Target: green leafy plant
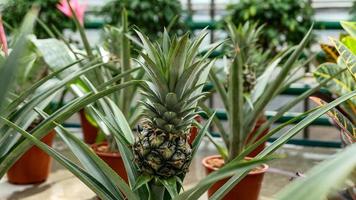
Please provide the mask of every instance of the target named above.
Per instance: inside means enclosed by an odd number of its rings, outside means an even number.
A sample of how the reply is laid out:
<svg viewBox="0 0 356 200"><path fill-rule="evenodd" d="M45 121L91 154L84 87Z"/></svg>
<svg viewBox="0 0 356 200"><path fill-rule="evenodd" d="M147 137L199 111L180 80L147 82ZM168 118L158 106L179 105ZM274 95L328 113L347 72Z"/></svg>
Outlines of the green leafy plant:
<svg viewBox="0 0 356 200"><path fill-rule="evenodd" d="M11 75L20 63L19 61L24 52L27 40L26 35L32 28L36 16L32 13L25 19L23 28L15 46L13 50L1 65L1 77L7 75L8 77L2 79L3 83L1 101L3 106L5 97L10 100L6 105L1 107L1 119L7 118L8 122L15 123L18 128L26 130L29 124L39 115L45 118L39 125L30 131L32 137L42 138L57 125L53 121L61 123L80 109L95 102L96 100L127 87L138 83L133 81L120 84L116 84L109 89L105 89L97 91L92 91L84 94L79 98L71 100L68 104L64 106L49 116L50 119L46 118L47 114L42 110L44 105L48 104L60 90L68 85L76 86L76 82L85 80L83 75L102 65L94 62L89 62L84 59L78 60L64 66L43 78L24 91L19 94L14 94L10 87ZM1 122L0 127L2 133L0 137L1 149L0 147L1 173L1 177L19 157L33 145L24 139L17 131L13 131L9 126ZM83 62L82 68L78 68L77 64ZM37 90L45 86L47 90ZM124 78L125 73L118 75ZM113 82L113 80L108 80L108 82ZM65 78L58 78L65 76Z"/></svg>
<svg viewBox="0 0 356 200"><path fill-rule="evenodd" d="M304 0L301 1L295 0L242 0L237 3L231 4L227 7L229 13L227 18L236 24L247 22L255 22L266 25L265 26L262 36L259 38L259 42L265 50L271 50L274 54L285 46L298 44L299 42L307 32L312 23L313 10L309 2Z"/></svg>
<svg viewBox="0 0 356 200"><path fill-rule="evenodd" d="M246 69L253 68L254 62L249 53L255 50L259 35L254 33L260 29L247 29L248 25L237 27L231 23L227 23L232 47L230 47L232 56L230 65L226 66L226 70L229 78L228 79L226 88L215 74L215 69L210 74L210 78L213 84L221 98L228 117L229 128L228 132L223 126L221 122L215 117L214 122L225 144L224 148L219 147L218 149L228 149L225 151L221 151L223 158L227 161L232 160L244 150L248 146L254 143L259 134L277 119L281 116L297 102L305 98L309 91L298 98L280 108L278 114L267 122L261 127L256 135L251 135L256 122L260 115L262 115L265 108L269 102L291 84L302 77L292 77L296 70L300 70L305 63L301 63L297 60L311 35L310 31L301 43L295 50L289 50L269 61L265 70L258 78L256 84L250 82L251 75L247 76L246 73L254 73L252 72L246 72ZM201 105L205 112L211 113L210 109L203 105ZM285 63L281 64L281 60L289 56Z"/></svg>
<svg viewBox="0 0 356 200"><path fill-rule="evenodd" d="M113 25L117 25L121 20L120 12L124 7L128 12L128 22L135 25L140 28L143 33L151 38L155 38L162 33L162 27L166 27L175 32L180 32L184 29L183 24L179 20L182 14L182 7L180 1L176 0L115 0L111 0L102 8L101 13L105 18L109 24ZM178 19L174 18L178 17Z"/></svg>
<svg viewBox="0 0 356 200"><path fill-rule="evenodd" d="M148 99L142 102L145 108L143 129L138 136L133 148L135 153L135 160L141 171L148 175L166 178L174 178L186 173L188 169L192 156L192 149L188 143L189 131L194 119L197 115L197 102L206 95L201 92L208 75L213 62L207 61L208 56L222 43L215 44L202 58L197 58L199 48L207 32L203 31L195 40L190 40L188 33L181 37L170 37L166 31L159 46L152 42L145 36L138 32L138 34L143 44L145 53L140 53L145 62L142 65L146 72L148 79L143 86L143 95Z"/></svg>
<svg viewBox="0 0 356 200"><path fill-rule="evenodd" d="M303 49L306 45L311 35L311 29L298 46L273 59L265 71L261 76L253 90L248 90L244 89L245 83L244 72L243 67L248 63L249 47L254 47L246 37L252 34L243 34L243 29L239 29L231 23L228 23L231 43L233 44L231 62L228 68L229 79L226 88L214 75L214 70L210 75L214 86L220 96L227 114L228 124L228 130L225 129L221 122L215 117L213 121L215 124L219 133L225 144L223 147L212 141L217 148L221 156L225 160L225 164L234 161L239 160L243 161L245 157L277 132L287 125L299 119L303 119L302 121L281 136L278 140L287 139L289 134L296 134L295 130L306 126L305 122L313 117L322 110L311 110L273 129L264 135L262 134L268 127L285 113L299 102L317 91L333 78L325 80L289 102L281 106L277 111L275 116L269 119L260 126L257 131L253 131L256 122L266 106L272 99L278 95L292 83L300 78L296 77L291 78L291 75L303 67L303 64L295 64ZM211 199L220 199L230 191L248 172L241 172L241 174L232 176L220 189L215 192ZM262 158L274 151L273 148L277 148L278 142L268 147L256 156L257 159ZM197 187L186 192L187 195L182 197L197 197L202 194L202 189ZM201 106L206 113L213 113L210 109L202 104ZM209 188L212 184L200 185L205 189ZM286 63L280 64L281 60L288 56ZM346 69L342 69L337 74L342 73Z"/></svg>
<svg viewBox="0 0 356 200"><path fill-rule="evenodd" d="M348 70L334 77L331 81L327 83L326 87L333 95L337 97L347 93L356 89L354 84L355 80L355 60L352 55L355 55L354 48L356 44L356 28L355 23L351 22L340 22L349 35L342 38L341 41L332 40L335 49L338 53L335 63L322 63L319 67L314 73L316 80L320 82L333 76L341 69L345 69ZM354 125L356 122L356 99L352 98L345 103L340 106L339 109Z"/></svg>
<svg viewBox="0 0 356 200"><path fill-rule="evenodd" d="M28 15L23 22L21 30L18 38L14 44L11 54L7 56L7 44L5 32L1 32L1 39L2 51L6 53L4 57L1 56L0 79L1 86L0 89L0 110L2 110L6 107L4 105L10 103L6 100L9 91L14 81L15 73L17 72L19 64L21 59L25 53L25 48L22 47L26 45L26 37L31 33L33 29L34 19L36 15L36 11L35 10L28 14ZM2 20L0 25L2 30L3 30Z"/></svg>
<svg viewBox="0 0 356 200"><path fill-rule="evenodd" d="M75 62L75 59L83 59L87 58L93 63L100 66L93 70L94 73L87 73L83 80L71 85L67 88L76 96L79 97L93 90L108 88L111 86L133 80L140 80L144 76L144 72L131 56L131 43L129 39L129 33L126 10L122 11L122 21L119 28L111 26L104 26L106 38L102 45L97 45L96 50L92 50L83 27L79 22L77 18L73 18L81 35L82 43L86 44L85 53L77 53L81 51L76 47L72 45L61 36L62 40L54 39L33 39L32 42L40 56L53 72L71 63ZM101 117L95 117L96 109L107 111L112 107L114 113L116 109L120 109L120 114L127 118L131 128L134 128L141 115L141 110L134 99L137 97L137 93L138 85L132 85L132 86L113 93L108 96L105 101L109 101L110 105L105 105L102 100L85 109L86 116L93 125L99 128L107 140L112 151L118 151L117 147L114 140L113 133L104 126ZM85 68L86 63L80 63L76 64L76 68ZM107 112L106 115L111 116L112 112ZM63 79L67 76L63 75L59 79ZM68 75L71 73L68 71Z"/></svg>
<svg viewBox="0 0 356 200"><path fill-rule="evenodd" d="M3 9L2 14L4 21L11 27L15 29L20 27L23 18L31 7L35 5L41 8L38 17L43 23L50 27L55 26L58 30L62 32L65 28L75 29L75 24L60 12L56 7L60 0L9 0L6 5L1 9ZM35 35L40 38L46 38L51 37L45 29L39 24L36 24L34 31Z"/></svg>

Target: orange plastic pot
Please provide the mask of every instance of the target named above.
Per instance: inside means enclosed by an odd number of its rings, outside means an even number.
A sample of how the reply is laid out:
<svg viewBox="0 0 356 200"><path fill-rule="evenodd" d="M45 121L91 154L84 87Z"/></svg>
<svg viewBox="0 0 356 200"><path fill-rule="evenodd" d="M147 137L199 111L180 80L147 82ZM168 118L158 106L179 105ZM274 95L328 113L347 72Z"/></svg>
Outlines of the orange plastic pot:
<svg viewBox="0 0 356 200"><path fill-rule="evenodd" d="M108 152L107 149L109 149L108 146L107 142L102 142L104 143L95 144L91 145L92 148L97 155L105 162L122 178L128 183L128 177L125 168L123 160L119 152Z"/></svg>
<svg viewBox="0 0 356 200"><path fill-rule="evenodd" d="M255 132L262 126L262 124L266 122L267 120L265 116L261 116L257 121L255 126L247 141L250 142L252 138L253 137ZM254 157L264 150L264 149L266 146L266 142L264 142L255 149L249 154L248 153L248 157ZM255 142L263 137L269 132L269 128L265 129L260 136L253 142Z"/></svg>
<svg viewBox="0 0 356 200"><path fill-rule="evenodd" d="M83 135L84 142L88 144L92 144L96 142L97 134L98 136L98 128L92 125L88 120L85 115L85 111L83 109L79 111L80 118Z"/></svg>
<svg viewBox="0 0 356 200"><path fill-rule="evenodd" d="M44 152L40 149L34 146L33 145L26 153L22 155L20 159L16 161L16 163L9 169L7 173L8 181L13 184L35 184L40 183L46 181L50 172L52 160L50 156L49 156ZM49 134L40 140L49 146L53 145L52 144L56 133L52 130Z"/></svg>
<svg viewBox="0 0 356 200"><path fill-rule="evenodd" d="M222 200L258 200L263 179L264 175L268 168L268 165L264 164L260 166L262 167L256 169L252 171L244 178L232 189L225 196ZM207 175L219 169L215 167L211 164L215 160L221 161L222 159L220 155L215 155L213 156L205 157L202 162L202 163L205 168ZM213 185L208 191L208 196L210 197L229 180L227 179L223 179Z"/></svg>

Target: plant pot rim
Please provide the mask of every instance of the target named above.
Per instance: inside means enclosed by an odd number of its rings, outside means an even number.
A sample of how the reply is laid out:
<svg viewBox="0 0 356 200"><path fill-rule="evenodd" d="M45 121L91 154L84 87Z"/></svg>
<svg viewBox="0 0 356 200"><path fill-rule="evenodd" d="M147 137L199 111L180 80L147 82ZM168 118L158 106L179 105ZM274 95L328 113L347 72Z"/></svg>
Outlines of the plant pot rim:
<svg viewBox="0 0 356 200"><path fill-rule="evenodd" d="M97 149L101 146L108 146L108 143L106 142L103 142L99 143L95 143L91 145L90 145L92 149L97 155L107 157L118 158L122 157L121 156L119 152L106 152L100 151Z"/></svg>
<svg viewBox="0 0 356 200"><path fill-rule="evenodd" d="M215 158L221 158L222 160L221 155L210 155L212 156L207 156L203 158L202 163L202 165L208 169L212 170L213 171L217 171L218 169L211 166L207 161ZM259 168L249 172L249 175L256 175L264 173L268 170L269 166L268 165L263 163L263 164L259 165L263 168ZM249 157L246 157L244 158L248 160L253 158Z"/></svg>

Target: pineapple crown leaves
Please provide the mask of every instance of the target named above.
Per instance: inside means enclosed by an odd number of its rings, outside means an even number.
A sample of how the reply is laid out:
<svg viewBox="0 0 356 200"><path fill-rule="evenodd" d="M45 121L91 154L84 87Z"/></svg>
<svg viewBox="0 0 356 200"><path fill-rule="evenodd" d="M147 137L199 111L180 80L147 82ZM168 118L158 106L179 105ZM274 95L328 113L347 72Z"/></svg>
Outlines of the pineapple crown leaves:
<svg viewBox="0 0 356 200"><path fill-rule="evenodd" d="M141 45L143 49L140 54L144 62L139 62L146 72L147 80L141 84L142 94L146 99L141 102L144 108L143 114L151 124L158 128L178 135L186 133L196 115L196 108L197 102L203 98L206 94L201 91L208 77L208 74L214 63L214 62L208 59L211 53L223 43L221 42L212 44L205 54L200 55L199 48L208 32L204 30L194 39L190 38L189 33L179 37L176 36L170 37L166 29L163 34L162 39L156 42L151 42L148 38L138 31L135 31L142 43Z"/></svg>
<svg viewBox="0 0 356 200"><path fill-rule="evenodd" d="M257 23L250 24L249 22L246 23L237 27L231 23L227 22L227 27L230 33L234 34L230 34L231 40L235 48L234 50L236 51L236 50L245 55L251 50L259 49L260 48L257 42L262 32L263 26L258 26ZM239 48L237 50L236 47L237 47Z"/></svg>
<svg viewBox="0 0 356 200"><path fill-rule="evenodd" d="M255 88L257 76L260 76L266 69L266 65L268 61L269 51L263 51L259 44L258 45L258 40L262 32L263 26L258 26L255 22L254 24L246 23L237 27L233 23L227 22L227 28L229 32L231 42L230 49L231 49L230 54L231 57L238 55L238 59L242 66L243 76L244 83L243 84L244 93L249 94ZM227 71L231 71L228 68Z"/></svg>
<svg viewBox="0 0 356 200"><path fill-rule="evenodd" d="M159 42L153 43L148 38L138 31L136 32L142 43L143 50L140 54L145 61L141 64L147 73L149 80L155 87L161 94L155 93L155 96L159 97L161 101L164 101L165 96L170 92L176 93L179 100L186 95L187 90L194 87L198 84L202 84L199 81L202 72L208 68L210 68L213 62L206 60L209 56L221 43L216 44L199 59L197 57L199 53L199 48L203 40L207 34L207 30L203 30L194 40L190 39L188 33L181 37L177 37L175 36L171 38L165 30L160 44ZM147 91L145 86L143 89L150 93L154 91ZM190 91L192 95L194 93Z"/></svg>

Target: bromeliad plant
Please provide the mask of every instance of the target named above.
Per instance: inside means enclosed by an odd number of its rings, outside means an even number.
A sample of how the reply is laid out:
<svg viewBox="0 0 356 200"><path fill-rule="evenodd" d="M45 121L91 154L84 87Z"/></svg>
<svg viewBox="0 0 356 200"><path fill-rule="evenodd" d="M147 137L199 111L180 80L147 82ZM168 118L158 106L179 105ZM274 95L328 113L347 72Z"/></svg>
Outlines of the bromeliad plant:
<svg viewBox="0 0 356 200"><path fill-rule="evenodd" d="M139 37L143 43L144 51L141 55L144 60L143 66L146 72L148 80L143 84L142 93L147 99L142 102L145 109L144 114L143 130L139 134L133 147L135 156L135 161L139 168L143 173L152 177L160 177L165 179L177 177L185 174L187 171L192 158L192 149L188 143L189 131L194 119L197 115L197 102L206 95L201 91L213 64L214 63L206 60L212 51L220 45L220 43L216 44L204 55L200 58L197 58L199 48L207 32L203 31L195 40L190 40L187 33L182 38L170 37L165 30L162 40L160 44L156 44L152 42L145 36L138 32Z"/></svg>
<svg viewBox="0 0 356 200"><path fill-rule="evenodd" d="M225 144L227 150L213 142L218 148L220 154L225 160L225 167L231 163L240 160L242 163L246 156L276 133L281 131L284 127L300 120L302 120L287 131L281 133L280 137L256 156L253 160L264 158L272 153L314 120L321 116L320 114L332 110L335 103L342 99L341 97L328 104L324 104L319 107L306 112L273 129L260 138L256 140L262 133L268 127L285 113L299 102L316 92L329 81L336 76L347 69L342 69L330 78L323 81L318 85L310 89L278 109L274 117L271 118L260 126L254 134L251 134L255 122L266 105L277 95L286 88L293 82L288 75L299 67L293 67L293 62L299 57L302 50L304 48L311 33L311 29L299 45L294 49L292 53L288 52L283 55L289 55L289 57L279 71L273 73L274 69L278 67L279 58L275 59L262 75L255 88L251 92L251 101L245 100L244 90L243 67L247 59L245 52L248 47L241 38L241 35L233 24L229 24L230 36L234 46L233 50L235 54L229 70L229 83L226 91L222 83L211 78L212 82L221 96L228 115L230 134L226 134L220 121L216 118L214 120ZM240 170L237 174L232 174L226 183L211 196L210 199L221 199L226 195L245 177L252 168ZM196 199L215 183L202 181L195 187L183 193L178 199ZM343 100L343 103L348 99L353 98L356 91L350 91L348 98ZM344 53L348 61L353 62L349 54L349 50ZM209 109L202 105L205 111L209 112ZM323 194L328 193L323 189ZM286 195L282 199L288 199ZM316 191L315 194L321 194ZM249 141L250 137L254 138Z"/></svg>
<svg viewBox="0 0 356 200"><path fill-rule="evenodd" d="M295 76L295 72L301 69L305 63L309 62L309 59L303 63L298 59L310 36L310 30L302 42L296 48L288 50L273 59L258 63L249 55L255 55L250 52L255 52L259 49L257 43L259 35L261 29L247 24L237 27L231 23L228 23L228 27L231 44L231 64L226 68L228 80L226 88L216 75L215 70L210 73L210 78L223 103L226 112L229 125L229 130L225 130L221 122L215 117L214 122L226 147L218 147L220 153L226 162L232 160L243 152L247 147L256 142L261 133L298 102L307 96L305 93L280 109L276 116L266 122L254 133L253 131L256 121L264 114L264 110L268 103L293 83L303 77ZM264 68L257 79L255 70L262 67L257 65L266 63L267 67ZM202 104L201 106L205 112L211 113L210 109ZM307 94L312 94L309 90ZM316 92L316 89L311 90ZM283 59L283 66L281 63Z"/></svg>

